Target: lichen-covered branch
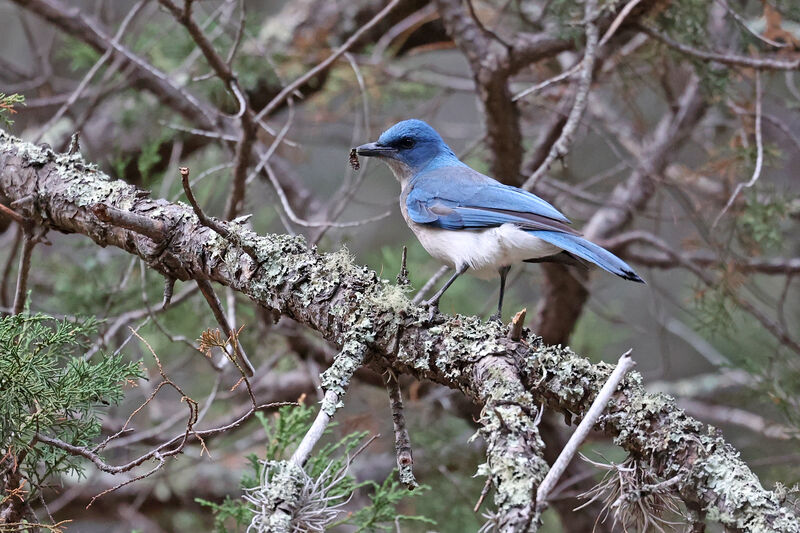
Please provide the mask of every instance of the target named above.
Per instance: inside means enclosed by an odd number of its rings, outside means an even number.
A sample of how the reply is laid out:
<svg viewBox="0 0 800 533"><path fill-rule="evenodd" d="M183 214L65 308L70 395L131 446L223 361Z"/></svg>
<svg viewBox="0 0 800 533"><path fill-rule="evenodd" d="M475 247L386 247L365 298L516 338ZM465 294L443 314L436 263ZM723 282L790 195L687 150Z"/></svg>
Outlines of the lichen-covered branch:
<svg viewBox="0 0 800 533"><path fill-rule="evenodd" d="M366 347L363 337L358 336L358 330L354 329L351 333L354 340L346 342L329 369L322 374L321 378L322 386L325 392L319 413L293 455L290 461L302 467L309 457L314 446L322 436L335 413L343 404L343 397L355 372L363 365L366 354Z"/></svg>
<svg viewBox="0 0 800 533"><path fill-rule="evenodd" d="M395 449L400 482L410 490L416 488L418 484L413 473L413 454L403 409L402 391L396 375L392 371L387 369L384 376L386 387L388 392L395 436Z"/></svg>
<svg viewBox="0 0 800 533"><path fill-rule="evenodd" d="M21 213L43 227L87 236L101 246L114 246L140 257L153 269L176 280L205 279L226 285L247 295L255 302L289 316L341 346L357 341L396 373L406 373L457 389L484 406L480 432L487 442L487 461L482 470L494 483L495 520L507 530L534 530L534 489L547 472L535 423L539 405L582 418L611 372L610 364L593 364L564 347L544 345L539 338L508 339L506 327L471 317L458 316L429 321L425 310L410 303L401 289L380 279L374 271L355 264L346 252L320 253L300 237L258 234L234 222L224 223L230 232L227 240L200 223L188 205L150 198L149 194L125 183L111 179L77 155L61 155L0 132L0 193L12 201L31 196ZM632 455L651 465L663 480L679 477L673 486L688 507L732 530L800 532L797 518L776 493L764 489L736 451L717 431L687 416L668 396L647 394L637 373L628 374L596 426ZM98 203L154 219L164 226L168 238L157 242L133 229L98 220L91 208ZM324 381L327 391L338 386L334 376ZM253 249L256 261L242 249Z"/></svg>

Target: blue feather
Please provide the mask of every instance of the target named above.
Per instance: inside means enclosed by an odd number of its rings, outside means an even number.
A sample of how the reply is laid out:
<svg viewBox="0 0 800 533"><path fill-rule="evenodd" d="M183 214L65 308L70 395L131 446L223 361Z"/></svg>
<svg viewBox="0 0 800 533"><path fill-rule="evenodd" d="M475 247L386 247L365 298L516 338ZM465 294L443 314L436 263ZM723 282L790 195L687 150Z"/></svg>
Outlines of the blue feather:
<svg viewBox="0 0 800 533"><path fill-rule="evenodd" d="M629 265L615 255L601 247L579 236L555 231L528 231L533 235L568 252L593 263L607 271L628 280L645 283Z"/></svg>
<svg viewBox="0 0 800 533"><path fill-rule="evenodd" d="M411 189L406 199L406 205L411 219L422 224L440 222L439 227L454 229L485 227L493 227L510 222L524 222L523 218L490 210L497 209L537 215L563 223L569 223L568 219L549 203L535 195L524 190L502 184L466 166L448 166L420 172L409 183ZM468 219L465 226L460 226L459 216L451 217L430 211L438 205L455 210ZM484 210L485 213L478 214L477 210Z"/></svg>

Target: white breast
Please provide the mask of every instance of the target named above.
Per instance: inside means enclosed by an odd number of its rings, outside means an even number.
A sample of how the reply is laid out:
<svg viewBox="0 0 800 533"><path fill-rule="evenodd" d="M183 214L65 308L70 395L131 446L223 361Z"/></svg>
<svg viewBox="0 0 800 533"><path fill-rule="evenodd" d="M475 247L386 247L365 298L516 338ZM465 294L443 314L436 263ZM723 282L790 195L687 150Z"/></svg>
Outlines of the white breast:
<svg viewBox="0 0 800 533"><path fill-rule="evenodd" d="M410 220L403 208L404 217L422 245L431 256L454 268L458 268L465 265L471 268L468 272L482 279L490 279L498 276L499 267L514 265L528 259L544 257L560 252L559 248L521 230L513 224L505 224L499 227L483 230L446 230L418 224Z"/></svg>
<svg viewBox="0 0 800 533"><path fill-rule="evenodd" d="M386 160L396 178L400 181L403 192L400 197L401 212L408 225L415 234L423 247L433 257L454 268L458 268L466 265L471 269L467 272L482 279L490 279L499 276L499 268L516 264L528 259L545 257L559 253L561 249L526 232L511 223L483 230L447 230L416 223L408 215L406 203L407 191L406 187L412 175L411 170L404 164L394 160Z"/></svg>

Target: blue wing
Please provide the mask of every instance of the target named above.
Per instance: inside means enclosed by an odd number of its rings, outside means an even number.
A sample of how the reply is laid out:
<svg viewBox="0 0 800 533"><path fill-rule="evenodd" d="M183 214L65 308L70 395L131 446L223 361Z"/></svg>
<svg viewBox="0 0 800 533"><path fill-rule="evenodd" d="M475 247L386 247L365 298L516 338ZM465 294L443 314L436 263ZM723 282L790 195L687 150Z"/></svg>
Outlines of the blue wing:
<svg viewBox="0 0 800 533"><path fill-rule="evenodd" d="M515 224L525 231L574 255L596 264L606 270L628 280L643 282L630 266L610 252L583 238L569 226L569 220L551 205L537 196L517 188L504 185L467 167L444 167L417 175L409 184L411 188L405 199L408 215L414 222L449 230L465 230L497 227L507 223Z"/></svg>
<svg viewBox="0 0 800 533"><path fill-rule="evenodd" d="M419 174L410 183L411 189L406 198L406 205L409 216L414 222L452 230L496 227L506 223L514 223L525 229L536 229L575 232L565 225L571 222L552 205L535 195L520 189L502 184L468 167L445 167Z"/></svg>

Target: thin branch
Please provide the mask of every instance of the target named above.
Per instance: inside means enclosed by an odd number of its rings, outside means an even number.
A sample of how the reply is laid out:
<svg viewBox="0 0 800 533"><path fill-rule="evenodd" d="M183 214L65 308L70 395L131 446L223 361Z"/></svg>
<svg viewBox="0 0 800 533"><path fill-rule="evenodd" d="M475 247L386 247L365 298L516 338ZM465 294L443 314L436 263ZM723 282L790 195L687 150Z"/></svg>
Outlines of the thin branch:
<svg viewBox="0 0 800 533"><path fill-rule="evenodd" d="M247 170L249 165L252 153L253 145L256 140L257 127L248 116L248 112L242 116L241 125L241 135L236 146L234 160L235 162L231 190L228 199L225 211L225 218L232 221L238 214L241 209L244 200L246 189ZM247 109L246 102L243 109Z"/></svg>
<svg viewBox="0 0 800 533"><path fill-rule="evenodd" d="M651 27L637 23L638 29L670 47L682 53L704 61L716 62L721 64L751 68L762 70L784 70L791 71L800 69L800 58L795 60L787 61L771 58L738 56L733 54L705 51L679 42Z"/></svg>
<svg viewBox="0 0 800 533"><path fill-rule="evenodd" d="M17 280L13 311L14 315L20 314L24 310L27 297L27 285L30 271L33 249L38 241L34 236L32 230L24 227L23 232L22 250L17 275Z"/></svg>
<svg viewBox="0 0 800 533"><path fill-rule="evenodd" d="M538 488L536 498L537 506L545 506L550 493L586 438L605 409L625 375L636 364L630 356L631 350L627 350L620 358L615 369L598 393L591 406L553 465Z"/></svg>
<svg viewBox="0 0 800 533"><path fill-rule="evenodd" d="M445 265L438 269L424 285L420 288L412 299L412 303L420 303L436 284L451 268Z"/></svg>
<svg viewBox="0 0 800 533"><path fill-rule="evenodd" d="M23 237L24 230L23 230L22 226L18 226L7 258L3 269L2 278L0 282L0 301L4 308L10 307L8 299L8 288L13 264L20 247Z"/></svg>
<svg viewBox="0 0 800 533"><path fill-rule="evenodd" d="M743 188L749 188L753 187L761 175L763 166L764 152L762 130L762 89L761 74L759 70L755 70L756 97L755 106L755 134L757 153L754 171L749 181L740 183L737 186L722 210L715 219L711 226L712 231L715 228L723 216L728 211Z"/></svg>
<svg viewBox="0 0 800 533"><path fill-rule="evenodd" d="M15 211L4 204L0 202L0 213L10 218L16 222L21 226L25 226L27 223L25 218L20 214Z"/></svg>
<svg viewBox="0 0 800 533"><path fill-rule="evenodd" d="M395 449L400 481L407 489L412 490L419 486L413 474L413 457L410 439L404 415L402 393L397 377L391 369L386 369L384 373L385 384L389 395L389 400L393 423L395 438Z"/></svg>
<svg viewBox="0 0 800 533"><path fill-rule="evenodd" d="M725 9L739 24L743 28L751 35L757 39L771 46L778 48L786 48L792 46L791 43L780 43L768 38L765 36L760 34L751 28L740 14L730 7L728 3L724 0L716 0L718 4L722 5Z"/></svg>
<svg viewBox="0 0 800 533"><path fill-rule="evenodd" d="M145 236L157 243L162 243L167 237L168 233L168 229L163 222L150 217L118 209L98 202L91 207L92 213L100 220L107 223L130 230Z"/></svg>
<svg viewBox="0 0 800 533"><path fill-rule="evenodd" d="M289 202L285 192L273 170L270 164L264 164L264 168L277 194L286 214L292 222L304 227L321 227L325 228L329 227L342 228L361 226L368 223L378 221L391 215L391 211L387 211L376 216L350 222L317 221L310 221L299 217L294 211Z"/></svg>
<svg viewBox="0 0 800 533"><path fill-rule="evenodd" d="M323 435L333 416L329 414L323 409L320 409L312 425L306 433L291 458L291 462L300 466L304 465L311 453L315 445ZM339 400L338 394L331 390L326 392L322 401L330 405L335 405Z"/></svg>
<svg viewBox="0 0 800 533"><path fill-rule="evenodd" d="M342 55L352 47L364 34L370 30L384 18L402 1L400 0L393 0L379 12L368 22L360 27L346 42L327 58L283 89L256 115L256 121L260 120L271 113L291 95L299 88L318 74L327 68Z"/></svg>
<svg viewBox="0 0 800 533"><path fill-rule="evenodd" d="M580 75L573 105L563 129L544 161L524 183L521 187L526 190L532 190L536 184L547 171L556 159L563 159L567 154L574 135L579 125L588 101L588 97L591 86L598 45L598 38L599 32L596 24L597 12L597 0L587 0L584 13L586 27L585 31L586 37L585 51Z"/></svg>
<svg viewBox="0 0 800 533"><path fill-rule="evenodd" d="M221 303L208 280L196 279L197 285L207 302L218 324L224 333L232 338L236 338L236 332L229 323L221 307ZM254 373L254 369L242 347L240 342L235 341L232 348L234 357L234 361L239 370L248 377L253 377Z"/></svg>
<svg viewBox="0 0 800 533"><path fill-rule="evenodd" d="M179 170L181 176L183 189L192 207L194 212L201 224L211 229L225 239L241 246L242 250L250 256L254 261L258 262L258 257L255 249L251 246L239 242L225 225L213 218L207 216L202 210L197 202L191 189L189 181L190 171L189 167L181 167Z"/></svg>
<svg viewBox="0 0 800 533"><path fill-rule="evenodd" d="M311 426L301 441L289 462L302 467L308 459L315 445L323 435L335 413L342 405L342 399L352 377L354 373L363 363L366 353L366 346L360 341L351 340L344 343L342 349L336 357L333 364L321 377L323 387L326 391L321 404L320 410ZM355 330L348 335L357 336Z"/></svg>

